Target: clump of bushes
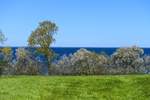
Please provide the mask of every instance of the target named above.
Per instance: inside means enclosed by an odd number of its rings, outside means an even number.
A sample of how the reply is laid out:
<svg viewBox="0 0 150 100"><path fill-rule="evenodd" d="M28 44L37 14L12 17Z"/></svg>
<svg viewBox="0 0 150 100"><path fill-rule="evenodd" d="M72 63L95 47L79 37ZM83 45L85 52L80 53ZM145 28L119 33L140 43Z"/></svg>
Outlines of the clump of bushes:
<svg viewBox="0 0 150 100"><path fill-rule="evenodd" d="M0 51L0 75L3 74L12 74L12 62L13 58L12 53L13 53L11 48L7 47L5 48L1 48Z"/></svg>
<svg viewBox="0 0 150 100"><path fill-rule="evenodd" d="M51 65L53 65L53 69L55 70L53 74L58 74L56 73L62 74L81 75L88 75L95 74L104 73L105 68L104 67L103 65L107 63L107 58L105 56L96 54L97 53L94 53L82 48L72 55L67 56L63 56L62 59L60 59L57 63L53 64Z"/></svg>
<svg viewBox="0 0 150 100"><path fill-rule="evenodd" d="M16 55L15 53L16 57L15 70L15 74L20 75L20 74L27 75L38 75L39 73L39 65L38 67L39 64L36 60L36 59L31 52L30 52L24 48L18 48L16 51Z"/></svg>
<svg viewBox="0 0 150 100"><path fill-rule="evenodd" d="M142 58L144 59L144 63L145 71L144 72L148 74L150 74L150 56L148 54L146 57L146 55Z"/></svg>
<svg viewBox="0 0 150 100"><path fill-rule="evenodd" d="M143 49L139 48L135 46L131 47L125 48L119 48L116 52L112 54L111 59L112 63L111 65L116 67L116 70L121 71L119 72L125 74L130 73L143 73L144 69L143 70L144 66L143 68L144 61L142 57L142 56L144 53Z"/></svg>
<svg viewBox="0 0 150 100"><path fill-rule="evenodd" d="M135 46L132 47L124 48L120 48L115 51L110 57L108 55L104 54L98 54L87 50L82 48L73 54L71 54L68 56L64 56L57 62L52 64L52 69L50 69L53 73L51 74L72 75L89 75L106 74L125 74L140 73L144 73L149 71L148 67L147 67L144 65L145 61L149 63L150 57L149 60L145 60L149 58L143 58L144 51L140 48Z"/></svg>
<svg viewBox="0 0 150 100"><path fill-rule="evenodd" d="M139 48L140 47L132 46L134 47L120 48L118 49L110 56L100 53L100 54L93 52L87 50L83 48L80 49L74 53L69 55L69 56L64 55L58 60L54 62L52 62L50 67L49 68L49 74L52 75L88 75L117 74L125 74L146 73L150 73L150 56L143 55L144 53L143 49ZM47 65L46 62L41 62L43 61L38 59L41 57L38 57L34 52L29 49L23 48L18 48L16 51L15 56L17 57L13 57L13 53L11 49L12 48L4 48L0 50L0 73L3 74L27 75L36 75L41 74L42 69Z"/></svg>

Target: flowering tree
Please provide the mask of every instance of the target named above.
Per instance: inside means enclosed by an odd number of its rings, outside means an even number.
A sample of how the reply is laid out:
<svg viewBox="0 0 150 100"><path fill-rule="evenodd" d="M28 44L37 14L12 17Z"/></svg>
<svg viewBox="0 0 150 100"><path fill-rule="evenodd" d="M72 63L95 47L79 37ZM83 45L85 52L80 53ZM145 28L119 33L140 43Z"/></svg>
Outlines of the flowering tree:
<svg viewBox="0 0 150 100"><path fill-rule="evenodd" d="M142 66L144 61L142 57L141 57L144 53L143 49L139 48L140 47L132 46L134 47L123 48L119 48L112 56L112 63L116 66L121 67L119 68L129 69L127 70L123 70L126 72L130 72L132 68L133 73L134 72L138 72L140 71L140 67Z"/></svg>

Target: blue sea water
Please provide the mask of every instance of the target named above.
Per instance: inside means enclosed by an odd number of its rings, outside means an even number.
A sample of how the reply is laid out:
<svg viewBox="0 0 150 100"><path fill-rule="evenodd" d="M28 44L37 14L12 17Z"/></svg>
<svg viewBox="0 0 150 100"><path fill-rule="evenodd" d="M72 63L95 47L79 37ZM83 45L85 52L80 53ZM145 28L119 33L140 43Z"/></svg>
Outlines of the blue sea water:
<svg viewBox="0 0 150 100"><path fill-rule="evenodd" d="M60 56L65 55L63 54L67 55L75 53L75 52L81 48L83 48L81 47L54 47L52 48L54 52ZM84 48L90 51L97 53L104 53L110 56L111 55L119 48L111 47L110 48L108 47L109 48L103 47L93 47L95 48L91 47L83 47ZM150 48L142 48L144 51L144 55L150 55Z"/></svg>
<svg viewBox="0 0 150 100"><path fill-rule="evenodd" d="M52 49L56 54L56 55L60 56L72 54L74 53L81 48L84 48L90 51L97 53L104 53L108 55L110 55L114 53L118 48L112 47L106 47L108 48L104 47L52 47ZM150 48L142 48L144 51L144 55L150 55ZM21 48L19 47L12 47L12 48L14 52L15 55L15 51L17 48ZM27 48L29 47L25 47L23 48Z"/></svg>
<svg viewBox="0 0 150 100"><path fill-rule="evenodd" d="M106 53L108 55L114 54L112 53L115 52L117 48L98 48L94 47L96 48L86 47L53 47L52 50L57 54L60 56L65 55L63 54L67 55L75 53L76 51L82 48L83 48L96 53Z"/></svg>

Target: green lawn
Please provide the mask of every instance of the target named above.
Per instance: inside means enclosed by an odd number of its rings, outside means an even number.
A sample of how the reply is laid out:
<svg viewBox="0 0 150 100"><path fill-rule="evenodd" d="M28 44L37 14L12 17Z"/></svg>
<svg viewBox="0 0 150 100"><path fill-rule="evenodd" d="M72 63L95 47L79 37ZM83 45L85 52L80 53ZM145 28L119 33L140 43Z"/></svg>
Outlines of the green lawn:
<svg viewBox="0 0 150 100"><path fill-rule="evenodd" d="M0 77L0 100L150 100L150 76L148 75L128 75L122 76L124 75L120 76L26 76Z"/></svg>

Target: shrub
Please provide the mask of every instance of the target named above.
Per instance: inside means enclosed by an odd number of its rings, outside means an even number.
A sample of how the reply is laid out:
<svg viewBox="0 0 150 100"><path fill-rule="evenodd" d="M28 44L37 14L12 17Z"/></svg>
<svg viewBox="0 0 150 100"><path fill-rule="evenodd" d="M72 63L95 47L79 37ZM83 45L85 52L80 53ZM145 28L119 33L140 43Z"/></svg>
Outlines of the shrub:
<svg viewBox="0 0 150 100"><path fill-rule="evenodd" d="M144 52L143 49L139 48L135 46L127 48L120 48L113 54L111 59L112 63L113 66L117 66L115 67L120 70L120 66L122 70L123 69L121 73L123 72L124 73L136 73L143 72L143 68L142 70L144 61L143 58L140 56L142 56Z"/></svg>
<svg viewBox="0 0 150 100"><path fill-rule="evenodd" d="M67 74L79 75L83 75L100 74L104 74L104 70L105 70L104 66L107 62L107 58L103 55L99 55L95 53L89 51L85 49L81 49L79 50L72 55L66 56L62 56L64 57L55 64L52 65L56 67L55 68L53 67L57 73L58 70L58 73Z"/></svg>
<svg viewBox="0 0 150 100"><path fill-rule="evenodd" d="M146 54L143 58L144 60L145 72L146 73L150 73L150 56L148 54L146 57Z"/></svg>
<svg viewBox="0 0 150 100"><path fill-rule="evenodd" d="M16 61L15 68L16 74L22 74L35 75L39 74L39 70L38 63L35 58L29 51L24 48L18 48L16 51Z"/></svg>
<svg viewBox="0 0 150 100"><path fill-rule="evenodd" d="M1 72L0 73L3 74L12 74L13 70L12 66L13 68L12 64L13 66L12 62L13 58L13 53L11 48L5 47L7 48L1 48L0 53L0 68Z"/></svg>

